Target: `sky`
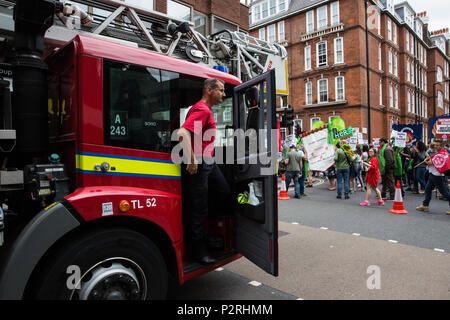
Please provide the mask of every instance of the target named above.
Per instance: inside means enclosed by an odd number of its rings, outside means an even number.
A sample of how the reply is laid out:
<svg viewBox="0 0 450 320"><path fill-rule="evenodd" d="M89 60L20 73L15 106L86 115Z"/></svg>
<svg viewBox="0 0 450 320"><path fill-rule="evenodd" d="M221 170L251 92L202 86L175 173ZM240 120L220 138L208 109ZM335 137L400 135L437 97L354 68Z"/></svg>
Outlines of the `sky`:
<svg viewBox="0 0 450 320"><path fill-rule="evenodd" d="M427 11L427 15L430 19L429 26L429 30L432 31L441 29L446 28L450 28L450 0L407 0L411 6L412 6L416 13ZM395 3L399 3L405 0L396 0Z"/></svg>

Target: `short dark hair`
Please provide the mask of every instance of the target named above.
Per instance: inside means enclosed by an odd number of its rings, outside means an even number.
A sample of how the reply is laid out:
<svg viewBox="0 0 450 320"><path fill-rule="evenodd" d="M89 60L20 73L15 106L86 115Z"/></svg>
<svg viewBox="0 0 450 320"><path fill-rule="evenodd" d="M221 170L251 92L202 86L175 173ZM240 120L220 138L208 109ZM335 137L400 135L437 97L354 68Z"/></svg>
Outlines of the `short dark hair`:
<svg viewBox="0 0 450 320"><path fill-rule="evenodd" d="M383 139L382 137L379 141L381 142L388 143L387 139L383 137Z"/></svg>
<svg viewBox="0 0 450 320"><path fill-rule="evenodd" d="M217 78L209 78L205 80L203 84L203 89L202 93L204 94L205 93L207 88L210 87L213 89L215 89L218 85L218 83L226 84L225 83L223 80Z"/></svg>

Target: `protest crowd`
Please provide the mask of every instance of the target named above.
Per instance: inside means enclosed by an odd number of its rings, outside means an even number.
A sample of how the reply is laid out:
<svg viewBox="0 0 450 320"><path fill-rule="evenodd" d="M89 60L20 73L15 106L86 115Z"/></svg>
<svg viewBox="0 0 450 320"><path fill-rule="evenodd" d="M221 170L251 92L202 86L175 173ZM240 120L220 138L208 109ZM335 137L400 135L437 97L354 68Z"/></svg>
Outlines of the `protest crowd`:
<svg viewBox="0 0 450 320"><path fill-rule="evenodd" d="M450 201L450 193L448 187L448 177L450 173L450 167L449 146L442 141L435 141L428 145L420 140L402 147L395 146L394 141L382 137L376 145L357 145L355 151L344 141L338 141L334 147L334 163L325 171L320 172L308 170L308 156L304 147L300 144L291 145L281 166L285 169L286 189L294 181L295 197L299 199L306 196L305 187L313 188L312 177L321 175L327 179L329 183L328 191L337 191L336 199L350 199L351 195L359 191L366 192L364 201L360 203L361 206L380 205L385 205L385 201L394 201L396 186L400 186L402 198L406 196L408 191L414 194L423 194L424 198L422 204L417 206L416 210L428 213L433 191L437 189L439 199ZM376 197L376 202L371 199L373 192ZM445 213L450 216L450 209Z"/></svg>

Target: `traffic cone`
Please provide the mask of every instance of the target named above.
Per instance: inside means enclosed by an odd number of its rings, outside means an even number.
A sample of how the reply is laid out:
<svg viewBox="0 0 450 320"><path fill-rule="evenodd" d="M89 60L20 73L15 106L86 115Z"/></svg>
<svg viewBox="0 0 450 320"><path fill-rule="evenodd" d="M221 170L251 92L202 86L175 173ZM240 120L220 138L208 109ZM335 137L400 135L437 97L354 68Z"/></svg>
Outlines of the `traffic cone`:
<svg viewBox="0 0 450 320"><path fill-rule="evenodd" d="M404 206L401 192L400 181L397 181L396 189L395 194L394 204L392 209L388 211L394 214L405 214L409 213L405 210Z"/></svg>
<svg viewBox="0 0 450 320"><path fill-rule="evenodd" d="M282 176L282 180L280 194L278 197L278 200L290 200L290 199L287 193L286 189L285 178L284 173Z"/></svg>

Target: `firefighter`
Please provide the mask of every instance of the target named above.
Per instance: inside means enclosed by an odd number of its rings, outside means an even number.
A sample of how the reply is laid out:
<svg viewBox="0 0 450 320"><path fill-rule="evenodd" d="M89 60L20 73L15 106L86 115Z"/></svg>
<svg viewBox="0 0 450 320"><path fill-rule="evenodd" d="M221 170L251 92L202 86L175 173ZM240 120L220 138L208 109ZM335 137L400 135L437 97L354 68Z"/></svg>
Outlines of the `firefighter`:
<svg viewBox="0 0 450 320"><path fill-rule="evenodd" d="M205 220L208 215L208 192L213 191L223 202L230 194L230 188L222 173L214 160L214 145L216 125L211 109L215 105L222 102L225 95L224 81L213 78L204 81L202 98L189 111L186 117L186 120L178 132L179 139L183 146L183 153L185 156L186 165L183 165L183 177L186 194L189 231L192 240L192 246L194 258L199 262L205 265L209 265L217 262L210 254L207 249L204 226Z"/></svg>

